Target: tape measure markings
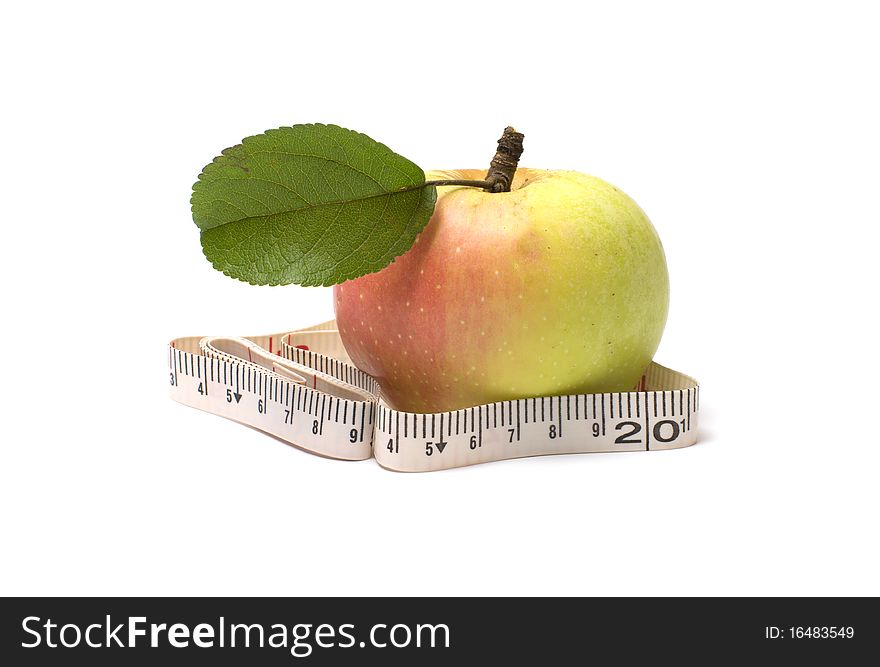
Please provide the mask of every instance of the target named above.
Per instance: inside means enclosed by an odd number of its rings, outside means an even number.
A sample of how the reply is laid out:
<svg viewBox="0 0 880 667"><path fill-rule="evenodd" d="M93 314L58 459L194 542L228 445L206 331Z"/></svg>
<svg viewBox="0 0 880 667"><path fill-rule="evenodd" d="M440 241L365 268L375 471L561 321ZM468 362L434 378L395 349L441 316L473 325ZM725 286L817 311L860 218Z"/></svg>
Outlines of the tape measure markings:
<svg viewBox="0 0 880 667"><path fill-rule="evenodd" d="M169 350L172 396L175 400L252 426L309 451L336 458L358 460L374 456L382 467L404 471L436 470L495 460L545 454L672 449L695 443L700 386L691 378L652 363L639 385L643 391L528 398L503 401L441 413L420 414L395 411L381 401L377 380L350 364L332 322L292 333L244 338L184 338L173 341Z"/></svg>

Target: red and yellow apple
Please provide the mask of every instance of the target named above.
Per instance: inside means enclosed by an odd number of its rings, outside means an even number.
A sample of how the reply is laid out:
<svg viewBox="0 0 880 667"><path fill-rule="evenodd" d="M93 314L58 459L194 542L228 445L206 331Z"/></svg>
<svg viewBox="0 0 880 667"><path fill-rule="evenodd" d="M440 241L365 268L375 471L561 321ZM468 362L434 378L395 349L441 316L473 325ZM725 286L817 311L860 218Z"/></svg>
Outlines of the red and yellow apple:
<svg viewBox="0 0 880 667"><path fill-rule="evenodd" d="M631 390L657 350L667 316L669 287L666 263L661 241L645 213L625 193L598 178L571 171L518 169L509 193L489 193L474 187L439 186L435 213L411 249L383 270L334 287L335 312L342 341L354 364L377 379L389 405L404 411L436 412L521 397ZM429 172L428 179L482 179L485 170Z"/></svg>

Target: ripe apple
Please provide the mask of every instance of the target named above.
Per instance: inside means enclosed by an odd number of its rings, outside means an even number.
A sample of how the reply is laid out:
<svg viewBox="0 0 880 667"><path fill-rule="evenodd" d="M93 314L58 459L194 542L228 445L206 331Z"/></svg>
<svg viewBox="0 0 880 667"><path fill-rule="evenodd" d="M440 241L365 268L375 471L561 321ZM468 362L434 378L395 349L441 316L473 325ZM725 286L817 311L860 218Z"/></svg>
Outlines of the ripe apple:
<svg viewBox="0 0 880 667"><path fill-rule="evenodd" d="M657 349L667 317L669 288L666 262L660 239L645 213L622 191L598 178L576 172L519 168L508 193L490 193L474 187L439 186L435 212L412 248L383 270L334 287L335 311L341 339L354 364L378 379L384 398L394 408L406 411L437 412L513 398L633 390ZM429 172L428 179L482 179L484 170Z"/></svg>

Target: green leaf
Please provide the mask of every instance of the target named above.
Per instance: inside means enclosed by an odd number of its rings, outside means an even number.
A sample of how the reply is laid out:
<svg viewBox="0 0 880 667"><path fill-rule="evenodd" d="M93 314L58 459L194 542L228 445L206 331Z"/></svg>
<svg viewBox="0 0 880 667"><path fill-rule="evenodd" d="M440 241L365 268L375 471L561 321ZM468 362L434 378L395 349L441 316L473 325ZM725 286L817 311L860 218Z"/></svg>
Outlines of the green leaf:
<svg viewBox="0 0 880 667"><path fill-rule="evenodd" d="M193 188L191 200L193 219L201 231L202 249L215 268L234 278L259 285L332 285L380 270L409 249L430 218L436 199L436 188L425 185L425 174L418 166L365 135L333 125L308 124L276 129L244 139L241 144L225 150L204 168Z"/></svg>

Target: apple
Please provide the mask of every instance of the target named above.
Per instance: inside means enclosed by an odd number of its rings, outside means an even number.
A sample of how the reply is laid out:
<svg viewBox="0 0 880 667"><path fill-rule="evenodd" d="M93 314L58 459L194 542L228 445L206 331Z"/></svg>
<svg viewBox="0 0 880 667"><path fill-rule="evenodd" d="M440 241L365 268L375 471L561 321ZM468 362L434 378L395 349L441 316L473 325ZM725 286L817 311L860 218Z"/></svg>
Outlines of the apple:
<svg viewBox="0 0 880 667"><path fill-rule="evenodd" d="M438 412L514 398L633 390L654 355L667 318L669 287L664 250L654 227L639 206L621 190L597 178L577 172L519 168L508 192L492 193L473 187L439 186L435 213L411 249L383 270L334 286L334 305L340 336L352 362L378 380L385 400L396 409L415 412ZM485 170L429 172L428 179L483 179Z"/></svg>

